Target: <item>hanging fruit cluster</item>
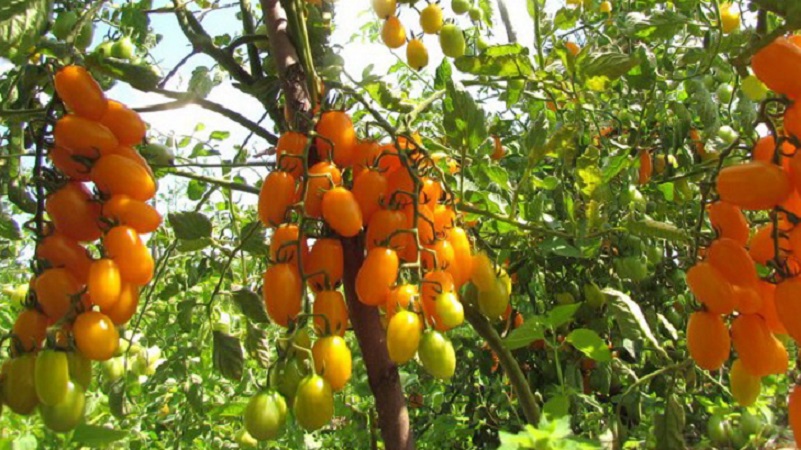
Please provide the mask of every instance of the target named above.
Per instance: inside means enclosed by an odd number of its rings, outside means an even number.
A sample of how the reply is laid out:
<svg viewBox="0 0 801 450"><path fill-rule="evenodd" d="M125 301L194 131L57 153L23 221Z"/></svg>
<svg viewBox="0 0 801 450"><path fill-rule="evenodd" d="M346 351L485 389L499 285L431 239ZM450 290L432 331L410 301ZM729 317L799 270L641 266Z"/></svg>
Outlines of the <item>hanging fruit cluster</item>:
<svg viewBox="0 0 801 450"><path fill-rule="evenodd" d="M71 430L83 419L86 392L92 377L92 361L104 361L114 356L119 344L118 326L124 325L136 313L140 288L152 279L155 261L139 236L157 230L162 218L147 202L157 193L155 179L149 166L133 147L144 140L146 128L138 114L121 103L108 99L92 76L81 66L67 66L57 72L54 79L56 92L68 111L56 121L49 156L55 169L43 169L43 181L51 191L43 202L49 222L41 222L36 249L36 264L27 306L17 317L12 332L11 358L2 365L2 400L15 414L30 415L37 408L46 426L55 431L64 432ZM87 246L99 240L99 258L93 258ZM93 193L87 183L95 185Z"/></svg>
<svg viewBox="0 0 801 450"><path fill-rule="evenodd" d="M753 56L752 65L755 76L776 93L787 97L790 101L775 98L766 100L765 109L784 109L781 127L770 118L765 119L773 134L758 140L751 152L752 160L725 167L718 173L715 186L719 198L707 207L709 220L718 237L703 252L705 257L687 272L687 285L704 307L690 316L687 332L688 351L699 366L708 370L718 370L729 359L731 345L738 355L729 372L731 392L738 403L744 406L752 405L760 394L762 377L773 374L785 374L788 369L788 353L783 342L775 335L788 335L798 343L801 339L801 228L801 154L796 147L801 141L801 108L798 102L801 96L801 38L797 36L790 39L780 37ZM801 446L801 389L796 385L789 399L790 422ZM758 227L753 234L743 211L766 211L770 222ZM759 265L769 272L768 276L759 278Z"/></svg>
<svg viewBox="0 0 801 450"><path fill-rule="evenodd" d="M473 254L469 238L454 207L454 197L442 183L437 163L424 151L418 135L402 135L385 144L371 139L358 139L349 114L333 110L322 112L311 136L295 131L284 132L277 144L277 169L266 176L260 192L257 212L262 222L273 229L270 246L271 264L264 274L263 297L268 314L275 323L289 329L290 337L279 344L279 359L270 369L270 389L253 396L245 413L245 429L258 440L275 438L284 426L288 401L299 425L311 431L327 425L334 415L334 393L343 389L352 375L351 352L344 337L349 325L349 309L341 288L346 264L360 264L355 279L355 301L382 311L389 357L397 364L409 363L416 355L424 370L437 379L448 379L455 373L455 349L444 333L462 324L465 316L459 290L472 279L477 308L491 319L500 318L508 307L512 280L483 253ZM317 339L312 343L304 323L311 320ZM349 245L362 253L345 261L344 255Z"/></svg>
<svg viewBox="0 0 801 450"><path fill-rule="evenodd" d="M451 20L445 21L444 12L438 1L427 3L424 8L419 9L411 2L413 8L419 12L419 28L423 32L408 39L407 28L401 21L398 14L397 0L372 0L373 10L380 19L384 20L381 30L381 38L383 43L391 49L398 49L407 44L406 53L407 63L414 69L419 70L428 65L429 59L428 49L423 41L424 35L438 35L439 43L444 55L453 58L457 58L465 54L467 46L463 30ZM478 6L471 6L468 0L453 0L451 7L454 15L461 15L467 13L473 22L480 23L483 19L483 12ZM488 45L480 35L475 43L482 49Z"/></svg>

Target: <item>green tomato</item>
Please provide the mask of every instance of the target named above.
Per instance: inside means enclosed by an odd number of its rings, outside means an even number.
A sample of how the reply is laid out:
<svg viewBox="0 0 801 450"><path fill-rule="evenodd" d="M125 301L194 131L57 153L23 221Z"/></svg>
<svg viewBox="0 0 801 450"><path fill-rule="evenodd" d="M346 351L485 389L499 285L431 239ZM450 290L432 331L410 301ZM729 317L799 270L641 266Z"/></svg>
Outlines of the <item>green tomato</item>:
<svg viewBox="0 0 801 450"><path fill-rule="evenodd" d="M165 166L169 166L174 163L175 157L173 152L170 146L155 143L151 143L140 147L140 152L145 159L152 165Z"/></svg>
<svg viewBox="0 0 801 450"><path fill-rule="evenodd" d="M282 433L286 422L287 408L286 402L283 396L273 391L262 391L251 398L244 412L244 426L248 433L254 438L261 441L275 439Z"/></svg>
<svg viewBox="0 0 801 450"><path fill-rule="evenodd" d="M30 353L6 361L3 366L4 379L2 384L3 402L14 412L20 415L31 415L39 402L34 382L36 357Z"/></svg>
<svg viewBox="0 0 801 450"><path fill-rule="evenodd" d="M51 406L58 404L64 399L67 393L67 386L70 380L67 354L64 352L48 349L40 351L36 359L34 377L34 381L36 388L36 392L40 402L43 404Z"/></svg>
<svg viewBox="0 0 801 450"><path fill-rule="evenodd" d="M481 51L485 50L490 47L490 44L488 40L484 37L483 36L479 36L476 40L476 45L477 49Z"/></svg>
<svg viewBox="0 0 801 450"><path fill-rule="evenodd" d="M709 90L714 89L717 84L715 77L711 75L705 75L703 79L703 85Z"/></svg>
<svg viewBox="0 0 801 450"><path fill-rule="evenodd" d="M422 336L418 350L418 355L424 369L435 378L445 380L449 379L454 375L456 362L455 355L455 351L450 340L438 331L428 330Z"/></svg>
<svg viewBox="0 0 801 450"><path fill-rule="evenodd" d="M113 43L109 41L105 41L97 46L94 51L96 54L104 58L112 56L112 51Z"/></svg>
<svg viewBox="0 0 801 450"><path fill-rule="evenodd" d="M741 414L740 421L740 428L745 436L750 436L760 434L764 428L765 424L762 418L757 415L750 413L747 409Z"/></svg>
<svg viewBox="0 0 801 450"><path fill-rule="evenodd" d="M330 422L333 417L334 411L334 402L332 389L328 381L316 374L310 374L301 380L298 386L293 405L293 410L297 423L302 427L308 431L313 431L323 427Z"/></svg>
<svg viewBox="0 0 801 450"><path fill-rule="evenodd" d="M52 28L52 32L55 37L60 40L65 40L77 22L78 16L74 11L64 11L57 16Z"/></svg>
<svg viewBox="0 0 801 450"><path fill-rule="evenodd" d="M125 372L125 367L123 362L122 357L114 357L101 363L101 371L104 377L109 383L113 382L117 380L123 376Z"/></svg>
<svg viewBox="0 0 801 450"><path fill-rule="evenodd" d="M474 22L478 22L482 21L483 17L483 10L477 7L471 7L468 12L470 19Z"/></svg>
<svg viewBox="0 0 801 450"><path fill-rule="evenodd" d="M575 304L576 300L573 294L569 292L558 292L555 296L558 305L562 305Z"/></svg>
<svg viewBox="0 0 801 450"><path fill-rule="evenodd" d="M509 303L509 293L503 280L496 278L488 290L479 290L478 295L478 302L479 310L488 318L493 321L501 317L506 310Z"/></svg>
<svg viewBox="0 0 801 450"><path fill-rule="evenodd" d="M45 425L50 429L57 432L67 432L75 428L83 420L85 411L85 396L84 389L77 383L69 381L67 391L65 397L62 401L55 405L50 406L43 404L39 404L39 413Z"/></svg>
<svg viewBox="0 0 801 450"><path fill-rule="evenodd" d="M731 69L720 69L716 70L714 77L717 82L724 83L728 83L732 82L734 78L734 75Z"/></svg>
<svg viewBox="0 0 801 450"><path fill-rule="evenodd" d="M766 98L769 90L756 76L751 75L742 80L741 88L746 97L752 101L756 102L760 102Z"/></svg>
<svg viewBox="0 0 801 450"><path fill-rule="evenodd" d="M87 22L82 28L76 38L74 43L77 48L83 51L87 49L92 43L94 35L94 26L92 22Z"/></svg>
<svg viewBox="0 0 801 450"><path fill-rule="evenodd" d="M619 258L614 260L614 268L620 278L630 280L635 282L639 282L645 279L648 275L648 271L646 261L640 256L631 256L629 257Z"/></svg>
<svg viewBox="0 0 801 450"><path fill-rule="evenodd" d="M588 306L593 308L598 309L602 308L606 303L607 299L605 294L601 290L595 283L586 283L583 287L584 298Z"/></svg>
<svg viewBox="0 0 801 450"><path fill-rule="evenodd" d="M130 37L125 36L114 42L111 48L111 56L120 59L126 60L130 60L133 58L135 49L134 45Z"/></svg>
<svg viewBox="0 0 801 450"><path fill-rule="evenodd" d="M276 362L272 369L270 377L271 386L286 398L291 401L294 397L303 375L300 364L295 357Z"/></svg>
<svg viewBox="0 0 801 450"><path fill-rule="evenodd" d="M725 125L718 128L717 135L726 146L730 145L740 136L731 126Z"/></svg>
<svg viewBox="0 0 801 450"><path fill-rule="evenodd" d="M730 84L721 84L716 91L716 94L719 100L723 103L730 103L733 97L734 89Z"/></svg>
<svg viewBox="0 0 801 450"><path fill-rule="evenodd" d="M452 9L455 14L459 15L467 13L470 8L469 0L453 0L451 4Z"/></svg>
<svg viewBox="0 0 801 450"><path fill-rule="evenodd" d="M444 25L440 31L439 38L440 44L444 55L452 58L456 58L464 55L466 50L466 44L463 32L460 28L453 24L449 23L449 24Z"/></svg>
<svg viewBox="0 0 801 450"><path fill-rule="evenodd" d="M93 373L92 366L92 361L88 359L81 353L77 351L67 353L67 356L69 364L69 375L71 379L81 385L86 391L91 383Z"/></svg>
<svg viewBox="0 0 801 450"><path fill-rule="evenodd" d="M709 438L713 444L724 446L729 444L730 426L723 416L715 414L710 417L707 423L707 433Z"/></svg>

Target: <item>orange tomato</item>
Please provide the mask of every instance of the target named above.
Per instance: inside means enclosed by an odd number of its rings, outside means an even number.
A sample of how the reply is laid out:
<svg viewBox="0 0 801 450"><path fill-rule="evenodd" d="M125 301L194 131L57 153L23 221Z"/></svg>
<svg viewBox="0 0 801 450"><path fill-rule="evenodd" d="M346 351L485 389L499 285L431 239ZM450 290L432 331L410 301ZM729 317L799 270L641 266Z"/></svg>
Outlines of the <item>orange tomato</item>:
<svg viewBox="0 0 801 450"><path fill-rule="evenodd" d="M121 103L113 100L108 100L107 108L99 122L104 125L114 134L121 145L126 145L130 146L140 144L144 138L146 133L146 126L140 117L138 113L130 109Z"/></svg>
<svg viewBox="0 0 801 450"><path fill-rule="evenodd" d="M729 314L735 309L734 297L731 285L721 272L712 265L705 262L699 262L687 271L686 276L686 281L689 288L696 298L705 305L711 311L720 314Z"/></svg>
<svg viewBox="0 0 801 450"><path fill-rule="evenodd" d="M291 264L279 263L269 267L264 274L263 297L268 314L275 323L284 327L288 327L290 321L294 320L301 310L302 290L301 279L297 271Z"/></svg>
<svg viewBox="0 0 801 450"><path fill-rule="evenodd" d="M282 171L290 173L295 179L299 179L304 173L304 163L302 157L308 140L306 135L302 133L294 131L287 131L280 136L276 145L278 168Z"/></svg>
<svg viewBox="0 0 801 450"><path fill-rule="evenodd" d="M454 279L454 284L457 290L461 288L470 278L472 270L472 250L470 242L466 232L463 228L457 226L451 229L448 239L454 251L454 256L449 273L451 273Z"/></svg>
<svg viewBox="0 0 801 450"><path fill-rule="evenodd" d="M783 125L785 133L798 139L801 140L801 109L796 102L785 110Z"/></svg>
<svg viewBox="0 0 801 450"><path fill-rule="evenodd" d="M116 304L119 298L121 291L121 281L119 268L113 260L107 258L103 258L93 262L91 266L87 284L87 291L93 303L103 310L113 308Z"/></svg>
<svg viewBox="0 0 801 450"><path fill-rule="evenodd" d="M796 75L801 72L801 49L790 40L784 37L779 37L770 44L759 50L751 59L751 65L755 75L769 88L777 93L786 95L794 99L801 97L801 81Z"/></svg>
<svg viewBox="0 0 801 450"><path fill-rule="evenodd" d="M776 285L763 280L760 280L757 285L757 290L762 300L760 308L757 313L763 318L772 332L776 334L788 334L788 331L787 331L779 318L776 306L775 297Z"/></svg>
<svg viewBox="0 0 801 450"><path fill-rule="evenodd" d="M379 146L380 151L377 160L377 166L388 178L397 170L401 169L403 166L395 144L391 143Z"/></svg>
<svg viewBox="0 0 801 450"><path fill-rule="evenodd" d="M425 248L421 254L421 263L425 271L440 269L444 270L454 276L453 263L455 256L453 248L448 240L437 240L432 243L424 246Z"/></svg>
<svg viewBox="0 0 801 450"><path fill-rule="evenodd" d="M381 153L382 149L376 141L367 139L358 141L354 148L353 157L353 167L354 179L358 178L366 169L374 167L378 158Z"/></svg>
<svg viewBox="0 0 801 450"><path fill-rule="evenodd" d="M313 306L314 322L314 329L318 336L332 335L344 336L348 326L348 310L343 295L339 291L329 290L323 290L316 294Z"/></svg>
<svg viewBox="0 0 801 450"><path fill-rule="evenodd" d="M346 113L342 111L326 111L321 115L319 120L316 125L316 132L320 135L316 139L315 143L320 161L333 160L335 164L341 167L347 167L351 165L353 158L354 148L357 143L355 131L350 116Z"/></svg>
<svg viewBox="0 0 801 450"><path fill-rule="evenodd" d="M386 311L386 316L389 321L396 313L398 311L409 309L415 312L420 312L419 295L418 285L404 284L392 288L387 296L385 305Z"/></svg>
<svg viewBox="0 0 801 450"><path fill-rule="evenodd" d="M707 250L707 259L710 264L720 272L726 280L733 284L743 286L752 286L758 281L758 275L755 264L745 247L735 240L727 238L719 238L713 242Z"/></svg>
<svg viewBox="0 0 801 450"><path fill-rule="evenodd" d="M753 161L727 167L720 171L716 181L716 187L721 199L744 209L755 210L761 210L770 209L786 200L790 195L792 188L788 175L778 166L759 161Z"/></svg>
<svg viewBox="0 0 801 450"><path fill-rule="evenodd" d="M778 319L789 335L798 342L801 337L801 308L798 295L801 294L801 280L797 279L789 279L783 281L776 286L774 295L775 303L775 309Z"/></svg>
<svg viewBox="0 0 801 450"><path fill-rule="evenodd" d="M119 334L114 324L110 318L101 312L93 311L89 311L78 315L73 325L73 332L77 349L88 359L98 361L104 361L109 359L114 356L119 344Z"/></svg>
<svg viewBox="0 0 801 450"><path fill-rule="evenodd" d="M385 176L376 170L365 169L364 173L354 180L353 185L352 192L361 211L362 215L363 225L367 226L374 213L381 209L381 202L386 197L388 186L388 182Z"/></svg>
<svg viewBox="0 0 801 450"><path fill-rule="evenodd" d="M357 235L361 229L363 221L362 214L357 201L353 194L348 190L342 187L336 187L324 193L321 206L323 219L331 228L340 235L346 237L352 237Z"/></svg>
<svg viewBox="0 0 801 450"><path fill-rule="evenodd" d="M447 238L449 231L455 224L456 214L452 207L447 205L437 205L433 212L434 214L434 230L437 237L443 238Z"/></svg>
<svg viewBox="0 0 801 450"><path fill-rule="evenodd" d="M746 245L750 235L750 231L748 223L740 208L730 203L720 201L716 201L708 206L709 219L712 226L717 232L719 236L733 239L742 245Z"/></svg>
<svg viewBox="0 0 801 450"><path fill-rule="evenodd" d="M369 250L378 246L386 245L389 238L389 247L399 252L406 245L406 240L403 233L394 233L399 230L409 228L406 216L402 210L383 209L374 213L369 223L366 234L366 248Z"/></svg>
<svg viewBox="0 0 801 450"><path fill-rule="evenodd" d="M49 318L35 309L25 309L19 313L13 325L12 332L16 337L23 351L27 352L31 352L39 348L46 336L46 332Z"/></svg>
<svg viewBox="0 0 801 450"><path fill-rule="evenodd" d="M401 167L400 169L396 170L391 174L387 178L388 185L387 190L387 200L388 204L403 206L411 204L418 195L415 190L414 180L413 177L406 168Z"/></svg>
<svg viewBox="0 0 801 450"><path fill-rule="evenodd" d="M139 201L146 201L154 197L156 192L156 184L152 174L136 162L122 156L113 154L101 157L94 165L91 171L91 179L100 191L110 195L122 194Z"/></svg>
<svg viewBox="0 0 801 450"><path fill-rule="evenodd" d="M63 147L55 146L47 153L54 166L65 175L75 181L85 182L90 180L90 167L82 162L73 157L77 156L73 151Z"/></svg>
<svg viewBox="0 0 801 450"><path fill-rule="evenodd" d="M730 356L731 339L728 329L719 314L703 311L699 311L691 314L687 326L686 336L689 353L699 367L708 370L718 370Z"/></svg>
<svg viewBox="0 0 801 450"><path fill-rule="evenodd" d="M760 161L773 164L774 155L776 148L776 139L771 135L762 137L757 141L752 151L752 161ZM790 159L795 153L796 149L789 141L784 141L779 149L780 153L779 158L780 166L789 173L790 169Z"/></svg>
<svg viewBox="0 0 801 450"><path fill-rule="evenodd" d="M425 204L432 212L436 207L437 203L442 195L442 186L438 179L428 177L421 177L420 199L420 203Z"/></svg>
<svg viewBox="0 0 801 450"><path fill-rule="evenodd" d="M341 282L344 270L344 258L342 244L338 239L328 238L323 238L317 240L312 247L308 257L305 261L304 270L307 277L307 282L314 292L330 289L334 289Z"/></svg>
<svg viewBox="0 0 801 450"><path fill-rule="evenodd" d="M342 180L341 171L334 165L328 162L323 161L316 164L309 169L309 175L306 186L304 201L305 212L307 216L315 218L322 218L322 199L325 192L340 185Z"/></svg>
<svg viewBox="0 0 801 450"><path fill-rule="evenodd" d="M64 67L57 72L54 78L54 84L56 92L69 110L73 111L77 114L93 120L100 120L106 112L107 106L107 99L99 85L85 68L79 66L72 65Z"/></svg>
<svg viewBox="0 0 801 450"><path fill-rule="evenodd" d="M37 301L44 313L51 319L56 321L60 319L70 310L74 296L78 295L82 288L81 284L76 280L68 270L61 268L55 268L46 270L36 278L34 285Z"/></svg>
<svg viewBox="0 0 801 450"><path fill-rule="evenodd" d="M647 150L641 150L639 153L639 159L640 163L638 173L638 184L642 185L647 183L650 181L653 171L653 163L650 152Z"/></svg>
<svg viewBox="0 0 801 450"><path fill-rule="evenodd" d="M92 120L79 116L71 114L62 117L57 121L54 130L54 141L56 146L67 148L78 154L97 158L102 153L113 151L112 150L119 146L119 142L112 132L108 128L101 124Z"/></svg>
<svg viewBox="0 0 801 450"><path fill-rule="evenodd" d="M767 224L757 229L756 233L752 236L749 242L749 253L753 260L762 265L766 265L771 260L778 256L781 260L785 260L790 249L790 244L786 236L779 234L779 255L775 255L775 246L773 238L774 230L772 224Z"/></svg>
<svg viewBox="0 0 801 450"><path fill-rule="evenodd" d="M122 282L120 290L120 294L116 303L110 308L102 310L116 326L123 325L131 319L135 313L139 302L139 287L131 283Z"/></svg>
<svg viewBox="0 0 801 450"><path fill-rule="evenodd" d="M300 239L300 234L298 226L294 224L282 224L275 229L270 241L270 259L275 262L285 262L291 264L298 264L296 259L298 246L299 242L301 246L301 255L302 261L306 261L309 251L306 239Z"/></svg>
<svg viewBox="0 0 801 450"><path fill-rule="evenodd" d="M425 274L422 283L422 293L421 297L424 316L428 324L435 327L439 331L444 331L446 328L443 323L439 318L436 309L436 297L442 293L454 292L455 288L453 278L451 274L442 270L433 270Z"/></svg>
<svg viewBox="0 0 801 450"><path fill-rule="evenodd" d="M45 208L56 229L64 235L78 241L93 241L99 238L102 233L99 227L100 205L92 201L90 191L81 183L71 182L49 195L45 202Z"/></svg>
<svg viewBox="0 0 801 450"><path fill-rule="evenodd" d="M113 196L102 205L101 212L102 216L119 224L129 226L141 234L148 234L158 229L162 222L162 217L156 209L144 202L132 198L124 194L118 194Z"/></svg>
<svg viewBox="0 0 801 450"><path fill-rule="evenodd" d="M734 319L731 325L731 337L733 345L744 368L747 372L755 376L766 376L771 374L775 368L773 362L774 354L767 350L774 347L773 336L762 318L755 314L741 314Z"/></svg>
<svg viewBox="0 0 801 450"><path fill-rule="evenodd" d="M287 172L273 171L266 178L261 187L258 200L258 214L260 219L265 226L277 226L284 222L288 210L293 203L295 194L295 180L293 176Z"/></svg>
<svg viewBox="0 0 801 450"><path fill-rule="evenodd" d="M55 232L41 239L36 248L36 256L41 259L46 260L53 267L63 267L70 271L77 281L83 283L87 280L89 273L89 269L92 262L90 257L85 248L81 246L78 242L58 232Z"/></svg>
<svg viewBox="0 0 801 450"><path fill-rule="evenodd" d="M117 226L110 229L103 239L103 244L108 256L113 259L119 268L121 280L139 286L147 284L152 278L155 267L155 263L148 249L143 244L136 230L127 226Z"/></svg>
<svg viewBox="0 0 801 450"><path fill-rule="evenodd" d="M386 298L397 278L399 265L399 259L397 253L392 249L385 247L376 247L369 250L362 266L357 273L356 282L356 292L359 299L364 304L372 306L377 306L386 302Z"/></svg>
<svg viewBox="0 0 801 450"><path fill-rule="evenodd" d="M494 149L491 155L491 159L497 161L501 159L505 156L505 150L501 142L500 138L496 135L492 135L494 145Z"/></svg>

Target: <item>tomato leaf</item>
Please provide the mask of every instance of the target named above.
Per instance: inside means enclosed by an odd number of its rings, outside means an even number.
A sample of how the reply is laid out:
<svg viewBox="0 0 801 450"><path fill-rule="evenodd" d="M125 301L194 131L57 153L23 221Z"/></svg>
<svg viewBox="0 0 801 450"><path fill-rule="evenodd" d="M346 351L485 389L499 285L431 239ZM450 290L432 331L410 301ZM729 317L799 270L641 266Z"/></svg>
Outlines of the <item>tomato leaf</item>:
<svg viewBox="0 0 801 450"><path fill-rule="evenodd" d="M127 431L117 430L101 426L85 424L82 424L75 428L72 437L74 441L78 442L87 447L104 447L110 444L126 438L128 435Z"/></svg>
<svg viewBox="0 0 801 450"><path fill-rule="evenodd" d="M213 360L215 369L226 378L234 380L240 380L242 376L244 363L244 358L241 344L239 340L235 337L219 331L213 331Z"/></svg>
<svg viewBox="0 0 801 450"><path fill-rule="evenodd" d="M0 56L16 59L33 46L48 18L52 9L52 0L4 0L0 6Z"/></svg>
<svg viewBox="0 0 801 450"><path fill-rule="evenodd" d="M544 338L544 334L545 328L540 318L536 316L527 317L522 325L509 333L503 341L504 346L508 349L513 350L525 347L536 340Z"/></svg>
<svg viewBox="0 0 801 450"><path fill-rule="evenodd" d="M108 403L110 411L116 418L121 419L125 418L128 414L128 406L125 397L125 379L122 377L113 382L109 388L108 394Z"/></svg>
<svg viewBox="0 0 801 450"><path fill-rule="evenodd" d="M664 414L657 415L654 419L654 429L656 449L661 450L673 450L686 448L683 436L683 432L685 427L685 415L684 408L675 395L669 395Z"/></svg>
<svg viewBox="0 0 801 450"><path fill-rule="evenodd" d="M528 55L528 49L518 44L510 44L490 47L480 55L476 56L461 56L454 61L455 66L461 71L475 75L480 75L504 77L527 77L533 74L534 70Z"/></svg>
<svg viewBox="0 0 801 450"><path fill-rule="evenodd" d="M233 299L243 313L251 322L260 323L268 323L269 319L261 296L248 289L241 289L233 292Z"/></svg>
<svg viewBox="0 0 801 450"><path fill-rule="evenodd" d="M583 75L589 79L595 77L606 77L609 81L613 81L624 75L639 64L639 60L635 56L631 56L626 54L609 52L591 56L583 61L581 68Z"/></svg>
<svg viewBox="0 0 801 450"><path fill-rule="evenodd" d="M599 362L606 362L611 361L611 353L606 343L595 331L589 329L582 328L573 330L564 340L569 343L588 357Z"/></svg>
<svg viewBox="0 0 801 450"><path fill-rule="evenodd" d="M212 225L210 220L203 214L196 212L188 211L168 214L168 220L174 231L177 238L184 240L197 240L203 238L210 238L212 231Z"/></svg>
<svg viewBox="0 0 801 450"><path fill-rule="evenodd" d="M636 341L641 341L644 336L647 339L652 347L658 350L665 358L669 357L654 335L639 305L632 300L629 296L622 292L611 288L606 288L601 291L611 297L607 303L609 310L613 316L623 337Z"/></svg>
<svg viewBox="0 0 801 450"><path fill-rule="evenodd" d="M268 335L266 331L256 327L251 324L248 324L247 333L244 345L250 357L255 359L261 367L265 368L269 367L270 359L271 361L270 355Z"/></svg>
<svg viewBox="0 0 801 450"><path fill-rule="evenodd" d="M544 321L549 326L552 328L557 328L569 322L578 310L581 304L579 303L570 304L557 306L550 311Z"/></svg>
<svg viewBox="0 0 801 450"><path fill-rule="evenodd" d="M18 240L22 238L21 232L19 226L13 218L4 212L0 212L0 237L2 237L11 240Z"/></svg>

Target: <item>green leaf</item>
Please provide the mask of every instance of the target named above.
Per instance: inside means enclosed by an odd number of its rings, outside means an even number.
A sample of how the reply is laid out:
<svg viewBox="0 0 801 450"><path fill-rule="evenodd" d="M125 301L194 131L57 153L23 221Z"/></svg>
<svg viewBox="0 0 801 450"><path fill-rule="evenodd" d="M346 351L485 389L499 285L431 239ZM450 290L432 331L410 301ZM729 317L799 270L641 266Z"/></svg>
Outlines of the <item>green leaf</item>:
<svg viewBox="0 0 801 450"><path fill-rule="evenodd" d="M548 399L543 406L543 413L547 415L550 418L558 418L566 416L569 414L570 400L566 395L558 394Z"/></svg>
<svg viewBox="0 0 801 450"><path fill-rule="evenodd" d="M255 256L263 256L265 257L269 255L269 246L265 241L263 232L264 228L260 221L256 220L246 224L242 229L242 237L243 241L240 245L242 250Z"/></svg>
<svg viewBox="0 0 801 450"><path fill-rule="evenodd" d="M441 90L446 88L447 84L452 78L452 68L448 59L443 57L442 63L437 67L434 82L434 89Z"/></svg>
<svg viewBox="0 0 801 450"><path fill-rule="evenodd" d="M607 295L612 297L607 303L607 307L613 316L622 336L630 339L634 341L640 341L644 338L647 339L651 346L657 350L665 357L669 357L653 333L639 305L623 292L607 287L601 291Z"/></svg>
<svg viewBox="0 0 801 450"><path fill-rule="evenodd" d="M569 322L574 316L581 304L579 303L570 304L557 306L550 310L547 316L545 317L544 322L545 323L552 328L557 328Z"/></svg>
<svg viewBox="0 0 801 450"><path fill-rule="evenodd" d="M129 407L125 398L125 385L126 385L124 377L121 377L113 382L110 386L107 394L108 396L108 401L109 409L113 416L119 419L123 419L128 415Z"/></svg>
<svg viewBox="0 0 801 450"><path fill-rule="evenodd" d="M536 340L544 338L544 328L540 318L533 316L526 319L522 325L509 333L503 341L504 346L509 349L513 350L525 347Z"/></svg>
<svg viewBox="0 0 801 450"><path fill-rule="evenodd" d="M606 362L611 361L611 353L606 343L595 331L589 329L582 328L571 331L565 339L565 340L583 353L588 357L599 362Z"/></svg>
<svg viewBox="0 0 801 450"><path fill-rule="evenodd" d="M248 289L241 289L233 292L233 299L245 316L251 321L257 323L269 323L269 318L267 314L263 300L261 296Z"/></svg>
<svg viewBox="0 0 801 450"><path fill-rule="evenodd" d="M22 238L21 230L19 226L13 218L4 212L0 212L0 236L9 240L18 240Z"/></svg>
<svg viewBox="0 0 801 450"><path fill-rule="evenodd" d="M233 380L240 380L242 376L244 363L244 357L242 347L239 340L235 337L219 331L213 331L213 360L215 369L224 377Z"/></svg>
<svg viewBox="0 0 801 450"><path fill-rule="evenodd" d="M639 64L639 60L634 56L626 54L609 52L590 56L582 61L580 69L585 77L589 79L596 77L606 77L609 81L613 81L624 75Z"/></svg>
<svg viewBox="0 0 801 450"><path fill-rule="evenodd" d="M42 31L51 13L53 0L3 0L0 4L0 57L5 57L16 60L21 56L24 56L35 43Z"/></svg>
<svg viewBox="0 0 801 450"><path fill-rule="evenodd" d="M574 246L569 244L566 239L559 237L553 237L548 240L543 241L538 247L544 252L549 252L560 256L574 258L582 258L584 256L580 250Z"/></svg>
<svg viewBox="0 0 801 450"><path fill-rule="evenodd" d="M447 94L443 101L444 110L443 119L443 126L447 134L448 140L452 147L458 149L477 149L487 138L487 132L484 112L478 105L467 90L459 83L451 81L447 83Z"/></svg>
<svg viewBox="0 0 801 450"><path fill-rule="evenodd" d="M207 97L215 85L209 74L210 72L209 68L204 66L197 66L192 72L187 92L191 97L203 99Z"/></svg>
<svg viewBox="0 0 801 450"><path fill-rule="evenodd" d="M518 44L510 44L490 47L480 55L474 56L462 56L455 59L454 64L461 72L477 75L504 77L527 77L535 73L528 54L528 49Z"/></svg>
<svg viewBox="0 0 801 450"><path fill-rule="evenodd" d="M186 211L188 212L168 213L168 220L174 231L177 238L185 240L196 240L204 238L210 238L212 233L212 225L210 219L198 212Z"/></svg>
<svg viewBox="0 0 801 450"><path fill-rule="evenodd" d="M268 336L267 331L248 324L245 342L245 347L251 358L255 359L260 366L265 369L270 366L271 357L270 346L271 340Z"/></svg>
<svg viewBox="0 0 801 450"><path fill-rule="evenodd" d="M89 447L105 447L113 443L126 438L129 434L125 431L100 426L87 424L81 424L73 431L72 439L77 442Z"/></svg>
<svg viewBox="0 0 801 450"><path fill-rule="evenodd" d="M657 415L654 419L654 430L656 449L661 450L678 450L686 448L683 435L685 426L685 416L684 407L674 394L668 397L664 414Z"/></svg>

